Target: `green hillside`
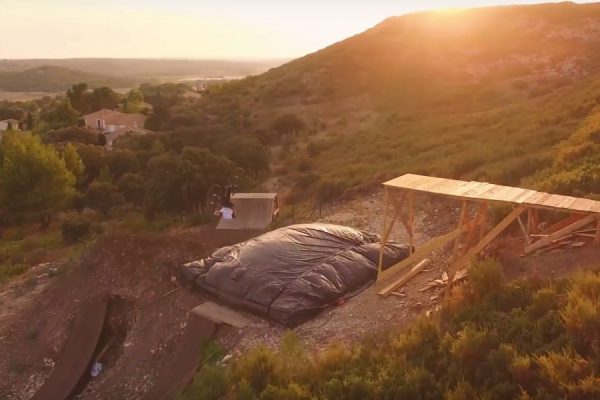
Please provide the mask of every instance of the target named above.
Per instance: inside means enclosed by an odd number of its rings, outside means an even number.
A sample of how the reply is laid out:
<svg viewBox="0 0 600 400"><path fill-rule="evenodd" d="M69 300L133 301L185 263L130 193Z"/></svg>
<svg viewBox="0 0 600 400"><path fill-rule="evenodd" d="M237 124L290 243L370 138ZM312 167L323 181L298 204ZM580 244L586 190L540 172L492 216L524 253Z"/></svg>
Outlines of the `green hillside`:
<svg viewBox="0 0 600 400"><path fill-rule="evenodd" d="M0 72L0 90L12 92L52 92L65 91L74 84L82 82L86 82L91 87L109 86L114 88L129 87L136 83L133 79L125 79L74 70L68 68L52 66L42 66L21 71Z"/></svg>
<svg viewBox="0 0 600 400"><path fill-rule="evenodd" d="M194 123L221 121L240 133L254 134L273 147L273 170L282 182L304 194L314 193L325 182L333 183L340 190L356 189L408 171L450 177L480 179L499 183L536 185L543 176L545 189L571 193L577 190L577 178L570 179L571 184L560 184L548 175L555 174L562 140L578 141L579 126L595 118L600 97L600 4L559 3L528 6L493 7L452 12L426 12L390 18L370 30L262 74L218 88L192 106L181 107L172 113L177 120L181 115L194 116ZM277 137L270 126L277 117L286 114L298 115L306 125L305 132L290 142ZM584 194L600 193L600 167L592 165L586 170L591 177L583 190ZM573 163L581 161L575 152Z"/></svg>

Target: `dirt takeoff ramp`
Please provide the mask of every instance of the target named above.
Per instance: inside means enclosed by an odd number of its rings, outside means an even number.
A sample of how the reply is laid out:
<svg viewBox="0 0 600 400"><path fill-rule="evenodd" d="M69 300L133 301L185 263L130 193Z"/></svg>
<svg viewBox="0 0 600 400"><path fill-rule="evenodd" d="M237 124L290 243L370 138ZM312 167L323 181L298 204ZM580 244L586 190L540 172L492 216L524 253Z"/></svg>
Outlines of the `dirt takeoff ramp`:
<svg viewBox="0 0 600 400"><path fill-rule="evenodd" d="M159 372L154 385L142 398L142 400L164 400L177 399L183 391L192 380L196 372L203 362L202 348L213 336L216 332L217 324L207 319L200 317L193 313L190 313L185 331L172 357L163 367Z"/></svg>
<svg viewBox="0 0 600 400"><path fill-rule="evenodd" d="M108 302L104 299L89 300L81 306L74 324L73 330L63 349L56 366L45 383L31 400L61 400L69 398L73 393L83 376L89 372L90 365L102 331L105 320Z"/></svg>
<svg viewBox="0 0 600 400"><path fill-rule="evenodd" d="M273 220L274 215L278 212L277 197L277 193L236 193L231 198L234 208L236 217L231 220L221 220L217 226L217 229L263 230L267 228Z"/></svg>

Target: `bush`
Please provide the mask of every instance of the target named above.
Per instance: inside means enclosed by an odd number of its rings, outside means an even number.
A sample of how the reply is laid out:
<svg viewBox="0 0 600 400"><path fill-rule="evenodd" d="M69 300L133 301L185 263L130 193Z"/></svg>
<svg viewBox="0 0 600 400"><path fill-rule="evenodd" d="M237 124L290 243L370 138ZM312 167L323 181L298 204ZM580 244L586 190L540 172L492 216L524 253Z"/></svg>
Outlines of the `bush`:
<svg viewBox="0 0 600 400"><path fill-rule="evenodd" d="M73 218L63 222L61 225L61 233L63 241L70 244L80 241L86 237L90 233L91 223L85 219L81 218Z"/></svg>

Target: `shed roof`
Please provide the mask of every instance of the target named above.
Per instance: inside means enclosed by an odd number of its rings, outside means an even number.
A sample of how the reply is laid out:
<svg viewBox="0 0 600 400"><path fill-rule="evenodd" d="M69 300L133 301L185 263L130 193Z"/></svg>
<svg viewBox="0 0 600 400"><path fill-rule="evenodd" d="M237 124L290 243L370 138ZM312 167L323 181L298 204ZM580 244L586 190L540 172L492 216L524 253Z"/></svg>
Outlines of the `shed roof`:
<svg viewBox="0 0 600 400"><path fill-rule="evenodd" d="M480 201L500 202L512 204L523 204L531 207L590 213L600 213L600 201L535 191L529 189L499 185L483 182L458 180L411 174L406 174L388 181L383 184L385 188L407 190L440 195L461 199Z"/></svg>

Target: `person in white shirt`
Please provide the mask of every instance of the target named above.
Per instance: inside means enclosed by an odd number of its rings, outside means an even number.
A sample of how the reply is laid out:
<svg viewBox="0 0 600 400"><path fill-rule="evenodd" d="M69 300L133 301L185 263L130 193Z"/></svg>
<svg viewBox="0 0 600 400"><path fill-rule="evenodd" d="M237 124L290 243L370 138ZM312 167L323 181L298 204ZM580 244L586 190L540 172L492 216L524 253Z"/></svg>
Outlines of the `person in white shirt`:
<svg viewBox="0 0 600 400"><path fill-rule="evenodd" d="M228 201L226 201L221 208L221 209L215 212L215 215L219 216L223 219L226 220L230 220L234 218L235 218L235 214L234 207L232 203Z"/></svg>

